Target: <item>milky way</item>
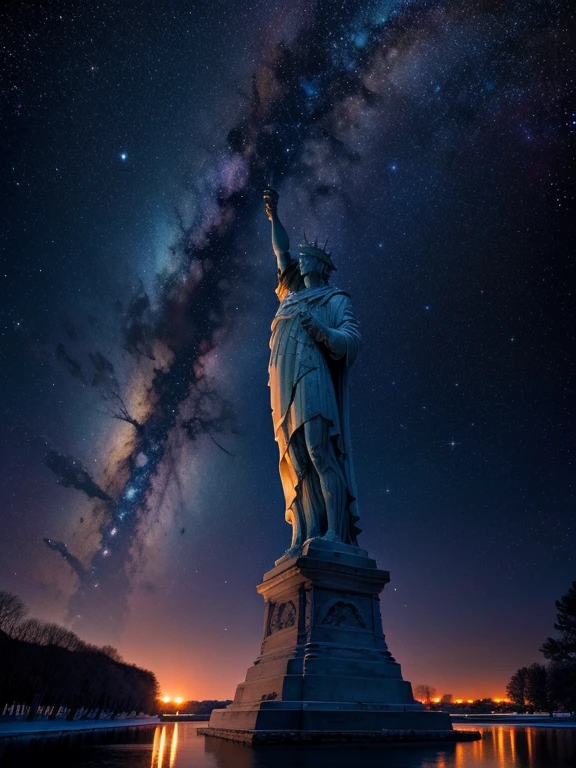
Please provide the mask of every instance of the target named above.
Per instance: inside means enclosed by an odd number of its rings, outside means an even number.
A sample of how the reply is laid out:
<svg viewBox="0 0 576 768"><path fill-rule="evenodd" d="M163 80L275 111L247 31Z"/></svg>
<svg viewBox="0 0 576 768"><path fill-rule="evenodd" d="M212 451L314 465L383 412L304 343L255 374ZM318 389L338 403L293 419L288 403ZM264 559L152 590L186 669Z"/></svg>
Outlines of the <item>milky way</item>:
<svg viewBox="0 0 576 768"><path fill-rule="evenodd" d="M255 70L250 109L228 133L230 152L220 168L214 196L198 214L199 222L183 227L179 239L171 248L181 257L182 267L167 280L151 327L137 321L150 304L145 293L132 303L132 321L127 328L125 348L132 353L151 352L154 342L168 350L169 364L156 370L149 388L150 409L143 423L133 423L136 432L131 450L121 464L129 471L102 531L101 542L90 563L91 589L83 584L73 602L73 613L80 616L87 610L94 620L94 604L102 602L107 616L116 622L122 615L128 582L125 567L137 531L138 513L147 503L152 482L164 457L168 436L178 424L193 440L199 431L220 430L230 425L225 406L205 383L203 361L213 350L217 335L230 326L231 320L226 306L231 293L230 280L238 280L238 255L235 240L238 221L253 214L262 199L262 191L270 178L281 179L301 169L303 146L308 139L325 142L337 158L350 162L352 155L330 132L335 110L352 95L358 95L368 105L371 97L363 82L365 71L389 29L386 15L374 20L374 11L358 13L353 4L344 3L336 12L330 3L320 4L312 23L303 28L292 46L281 45L266 53L265 62ZM80 368L60 344L59 352L73 375L79 376ZM180 407L192 400L192 414L184 420L180 416ZM316 195L332 194L332 189L318 183L312 192Z"/></svg>

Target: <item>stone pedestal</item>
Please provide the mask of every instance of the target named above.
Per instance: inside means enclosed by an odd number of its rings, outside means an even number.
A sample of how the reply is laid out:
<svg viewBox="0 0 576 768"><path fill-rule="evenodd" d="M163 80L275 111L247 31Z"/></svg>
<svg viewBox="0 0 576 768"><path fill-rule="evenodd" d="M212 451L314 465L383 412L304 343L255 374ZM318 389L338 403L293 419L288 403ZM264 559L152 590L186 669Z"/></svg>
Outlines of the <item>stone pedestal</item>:
<svg viewBox="0 0 576 768"><path fill-rule="evenodd" d="M202 733L252 743L254 734L266 734L265 744L275 732L281 741L289 732L297 740L309 741L311 734L322 734L321 742L329 735L364 734L371 740L383 732L405 734L409 731L425 732L428 738L455 736L448 713L426 711L413 697L410 683L402 679L400 666L388 650L382 628L379 594L389 581L389 573L378 569L374 560L361 548L314 539L306 542L300 556L280 558L257 588L265 599L264 635L260 654L237 689L233 703L225 709L213 711L209 725Z"/></svg>

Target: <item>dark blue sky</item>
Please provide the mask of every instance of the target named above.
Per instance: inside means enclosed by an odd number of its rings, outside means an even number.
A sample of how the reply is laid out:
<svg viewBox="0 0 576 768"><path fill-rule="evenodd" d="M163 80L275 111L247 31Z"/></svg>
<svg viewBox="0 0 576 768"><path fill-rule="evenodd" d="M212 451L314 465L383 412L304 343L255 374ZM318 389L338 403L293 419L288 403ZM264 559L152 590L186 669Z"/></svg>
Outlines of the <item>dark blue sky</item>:
<svg viewBox="0 0 576 768"><path fill-rule="evenodd" d="M267 390L268 333L275 306L275 264L260 195L270 172L281 195L280 212L294 243L305 233L329 241L338 268L333 281L351 293L365 343L351 376L353 441L363 533L360 542L393 577L383 597L384 632L408 679L463 697L501 694L515 668L541 659L537 648L552 630L556 601L574 580L574 398L572 288L576 71L565 4L553 2L382 2L308 3L131 1L87 7L78 2L23 3L4 13L2 81L2 351L2 548L0 587L22 596L33 616L68 624L85 640L116 645L128 660L156 671L165 693L198 698L230 697L259 648L262 607L253 587L289 544ZM43 538L63 542L83 566L75 571ZM45 464L49 451L60 455L58 473ZM128 412L138 427L117 418Z"/></svg>

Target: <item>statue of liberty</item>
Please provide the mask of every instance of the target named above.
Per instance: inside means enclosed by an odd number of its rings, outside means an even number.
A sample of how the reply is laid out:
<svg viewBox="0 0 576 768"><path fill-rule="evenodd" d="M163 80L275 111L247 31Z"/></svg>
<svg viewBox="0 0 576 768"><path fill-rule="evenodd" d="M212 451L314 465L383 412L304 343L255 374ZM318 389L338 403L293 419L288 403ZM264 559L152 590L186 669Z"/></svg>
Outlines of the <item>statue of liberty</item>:
<svg viewBox="0 0 576 768"><path fill-rule="evenodd" d="M265 211L272 224L272 243L278 266L278 283L276 291L280 304L272 324L270 344L269 381L274 432L279 448L279 468L285 499L285 517L292 527L292 541L286 555L297 555L306 540L320 537L328 541L357 545L358 519L349 430L348 373L360 350L361 338L349 295L344 291L328 284L329 276L336 268L329 253L315 243L304 242L291 251L288 235L278 216L278 192L269 188L264 191Z"/></svg>

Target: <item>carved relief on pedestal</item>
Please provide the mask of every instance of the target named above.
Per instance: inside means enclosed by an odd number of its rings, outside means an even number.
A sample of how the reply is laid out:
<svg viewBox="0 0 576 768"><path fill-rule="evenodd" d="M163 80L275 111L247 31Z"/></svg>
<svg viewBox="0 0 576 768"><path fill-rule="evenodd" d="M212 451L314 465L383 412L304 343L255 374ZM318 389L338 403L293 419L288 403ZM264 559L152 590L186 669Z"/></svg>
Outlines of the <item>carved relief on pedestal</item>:
<svg viewBox="0 0 576 768"><path fill-rule="evenodd" d="M278 631L295 626L296 620L296 608L292 600L287 602L272 604L270 608L267 635L270 635Z"/></svg>
<svg viewBox="0 0 576 768"><path fill-rule="evenodd" d="M351 627L365 629L366 625L356 606L350 602L341 600L334 603L330 608L324 617L321 624L339 627Z"/></svg>
<svg viewBox="0 0 576 768"><path fill-rule="evenodd" d="M310 634L313 622L313 595L312 590L305 590L305 631L308 636Z"/></svg>

